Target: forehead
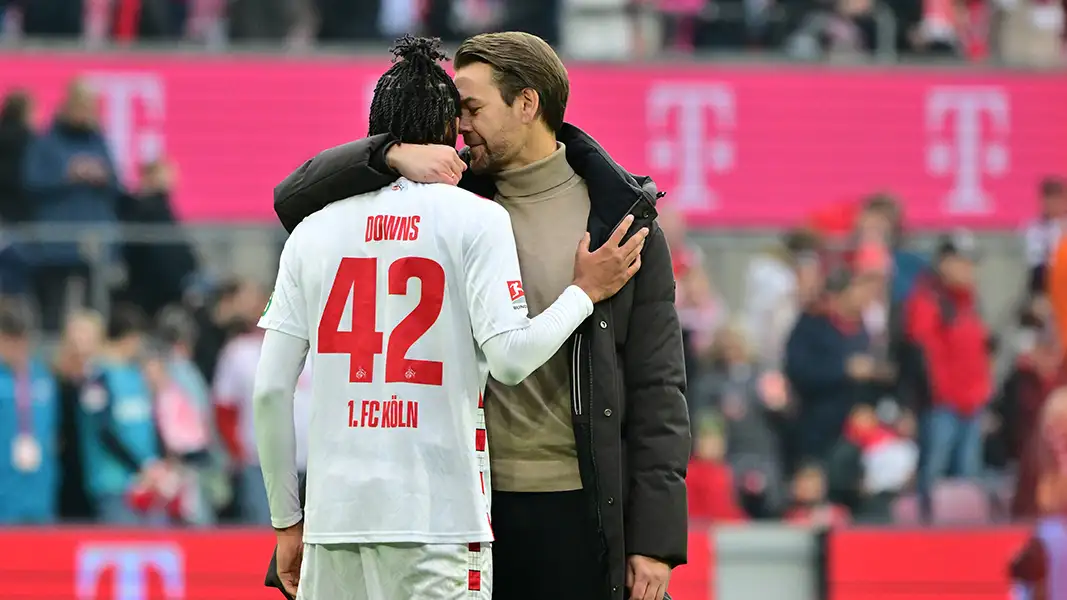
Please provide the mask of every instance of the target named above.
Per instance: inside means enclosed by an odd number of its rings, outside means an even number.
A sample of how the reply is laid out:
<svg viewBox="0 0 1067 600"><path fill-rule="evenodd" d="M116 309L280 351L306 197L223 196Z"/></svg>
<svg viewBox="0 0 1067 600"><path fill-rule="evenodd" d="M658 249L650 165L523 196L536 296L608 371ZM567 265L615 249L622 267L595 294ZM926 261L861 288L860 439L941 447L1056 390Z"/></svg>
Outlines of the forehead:
<svg viewBox="0 0 1067 600"><path fill-rule="evenodd" d="M493 98L499 98L500 94L493 79L492 67L487 64L475 62L456 70L455 77L455 84L460 93L461 99L465 102L472 100L487 101Z"/></svg>

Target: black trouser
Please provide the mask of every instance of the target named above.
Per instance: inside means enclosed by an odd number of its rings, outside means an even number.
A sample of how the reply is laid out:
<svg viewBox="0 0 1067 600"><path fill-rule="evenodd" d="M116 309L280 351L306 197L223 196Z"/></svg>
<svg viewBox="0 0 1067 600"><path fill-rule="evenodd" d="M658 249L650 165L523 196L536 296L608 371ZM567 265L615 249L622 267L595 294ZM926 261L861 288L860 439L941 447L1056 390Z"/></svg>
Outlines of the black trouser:
<svg viewBox="0 0 1067 600"><path fill-rule="evenodd" d="M493 596L508 600L543 600L548 597L557 600L596 600L607 598L606 574L600 559L602 551L594 517L584 492L578 490L568 492L528 493L494 492L492 498L492 522L495 538L493 545Z"/></svg>

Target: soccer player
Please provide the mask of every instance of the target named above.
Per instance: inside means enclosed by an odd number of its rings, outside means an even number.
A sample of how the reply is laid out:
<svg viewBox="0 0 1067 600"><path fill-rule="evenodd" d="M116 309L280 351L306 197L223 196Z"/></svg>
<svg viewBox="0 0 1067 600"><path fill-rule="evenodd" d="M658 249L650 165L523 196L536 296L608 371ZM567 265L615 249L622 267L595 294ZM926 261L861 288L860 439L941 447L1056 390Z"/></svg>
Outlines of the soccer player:
<svg viewBox="0 0 1067 600"><path fill-rule="evenodd" d="M614 294L638 271L646 228L624 241L631 219L624 219L606 245L590 254L588 236L578 245L573 282L544 313L529 319L508 212L493 202L446 184L417 184L402 178L381 190L332 204L300 223L283 248L276 286L259 325L266 329L254 393L256 436L274 526L278 533L278 570L287 592L308 600L453 600L491 597L491 573L488 463L481 395L489 374L502 383L515 385L551 357L592 312L593 304ZM392 51L400 60L379 79L371 106L370 134L390 132L403 143L456 143L460 102L459 92L438 61L444 58L433 40L404 37ZM294 448L293 392L308 350L313 351L306 512L299 506Z"/></svg>

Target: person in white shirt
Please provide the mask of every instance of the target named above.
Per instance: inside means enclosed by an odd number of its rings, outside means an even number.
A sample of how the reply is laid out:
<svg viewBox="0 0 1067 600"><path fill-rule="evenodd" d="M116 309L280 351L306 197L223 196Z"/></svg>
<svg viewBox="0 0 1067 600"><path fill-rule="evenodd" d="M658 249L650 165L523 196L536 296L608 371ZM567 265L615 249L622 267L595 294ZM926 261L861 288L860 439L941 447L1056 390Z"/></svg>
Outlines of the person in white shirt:
<svg viewBox="0 0 1067 600"><path fill-rule="evenodd" d="M334 203L301 222L283 248L276 287L259 323L266 331L254 388L255 432L273 525L278 533L278 573L287 592L307 600L451 600L491 598L489 477L482 395L488 376L513 386L553 356L599 301L614 294L637 272L647 228L624 240L633 219L627 217L604 246L591 254L587 235L577 250L574 281L545 312L529 319L511 224L504 207L448 184L417 184L402 178L382 190ZM390 132L404 143L456 143L461 97L439 62L444 57L433 40L406 37L392 50L400 60L378 81L371 107L370 134ZM297 379L309 349L314 355L310 412L306 509L300 510L292 403Z"/></svg>

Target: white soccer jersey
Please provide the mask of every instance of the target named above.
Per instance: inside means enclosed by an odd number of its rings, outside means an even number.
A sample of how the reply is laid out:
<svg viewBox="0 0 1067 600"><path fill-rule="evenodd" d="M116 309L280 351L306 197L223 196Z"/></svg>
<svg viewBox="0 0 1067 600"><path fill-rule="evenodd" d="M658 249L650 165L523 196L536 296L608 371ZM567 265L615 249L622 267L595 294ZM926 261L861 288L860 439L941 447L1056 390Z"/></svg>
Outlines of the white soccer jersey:
<svg viewBox="0 0 1067 600"><path fill-rule="evenodd" d="M497 334L525 327L529 323L511 224L507 212L498 204L452 186L416 184L403 179L377 192L337 202L308 217L293 233L283 249L276 287L259 326L307 339L314 358L304 535L305 543L462 543L491 541L487 448L481 398L489 370L479 345Z"/></svg>

